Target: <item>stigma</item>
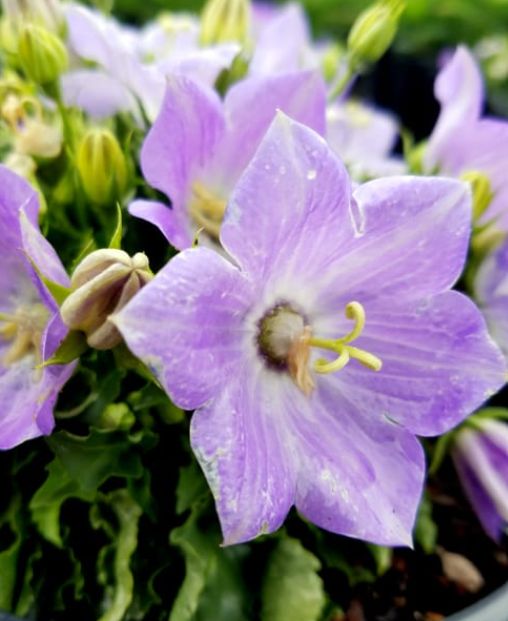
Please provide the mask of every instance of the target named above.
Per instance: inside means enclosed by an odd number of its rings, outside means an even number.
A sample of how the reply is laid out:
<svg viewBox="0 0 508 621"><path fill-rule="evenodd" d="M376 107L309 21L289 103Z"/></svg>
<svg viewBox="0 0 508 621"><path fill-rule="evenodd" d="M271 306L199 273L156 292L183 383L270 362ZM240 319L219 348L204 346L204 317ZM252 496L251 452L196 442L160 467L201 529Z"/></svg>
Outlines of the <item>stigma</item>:
<svg viewBox="0 0 508 621"><path fill-rule="evenodd" d="M382 367L382 360L374 354L351 344L363 333L366 321L365 309L359 302L353 301L345 306L345 316L354 322L353 328L344 336L334 339L324 339L313 335L312 328L305 320L303 316L286 304L281 304L275 307L265 315L259 324L258 343L259 351L269 366L287 372L301 391L308 397L316 386L312 373L327 374L342 371L353 358L371 371L380 371ZM336 356L333 360L318 358L311 366L310 359L312 348L335 352Z"/></svg>
<svg viewBox="0 0 508 621"><path fill-rule="evenodd" d="M226 207L226 201L209 190L201 182L195 182L192 187L192 194L189 205L189 212L191 217L197 226L207 234L214 241L219 242L220 229L222 224Z"/></svg>
<svg viewBox="0 0 508 621"><path fill-rule="evenodd" d="M36 359L40 359L40 348L42 335L48 318L49 312L42 304L35 304L31 306L21 306L12 314L4 313L0 313L0 339L6 340L10 343L0 362L5 366L9 366L17 362L26 356L32 354L36 355Z"/></svg>

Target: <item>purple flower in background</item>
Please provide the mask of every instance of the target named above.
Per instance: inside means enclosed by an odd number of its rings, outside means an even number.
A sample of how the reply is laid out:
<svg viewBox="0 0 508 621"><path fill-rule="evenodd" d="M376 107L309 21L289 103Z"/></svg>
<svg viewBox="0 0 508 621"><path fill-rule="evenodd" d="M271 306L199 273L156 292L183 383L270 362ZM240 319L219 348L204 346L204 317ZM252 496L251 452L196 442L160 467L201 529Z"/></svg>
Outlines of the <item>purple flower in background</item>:
<svg viewBox="0 0 508 621"><path fill-rule="evenodd" d="M97 68L77 68L63 77L62 84L67 103L81 108L94 117L105 117L128 110L139 116L139 99L148 118L152 120L156 117L164 96L166 77L175 74L183 74L211 87L222 70L229 67L240 48L235 44L230 43L202 48L199 43L199 20L186 16L167 16L141 30L125 26L111 18L79 5L71 4L66 7L66 16L69 33L69 47L77 57L97 64Z"/></svg>
<svg viewBox="0 0 508 621"><path fill-rule="evenodd" d="M466 426L458 432L452 450L453 459L463 487L484 529L494 540L499 541L506 530L508 523L508 426L504 423L493 419L483 418L476 416L474 427Z"/></svg>
<svg viewBox="0 0 508 621"><path fill-rule="evenodd" d="M151 222L159 228L173 246L181 250L190 246L197 231L202 230L204 240L218 241L221 224L230 192L253 155L278 108L324 135L326 98L324 83L317 72L298 72L278 76L253 78L242 81L231 88L222 102L216 94L183 77L174 77L169 80L165 99L159 116L145 139L141 154L141 168L148 183L165 194L171 201L171 209L161 203L143 200L136 201L129 207L130 213Z"/></svg>
<svg viewBox="0 0 508 621"><path fill-rule="evenodd" d="M404 177L380 179L361 186L352 194L345 167L315 132L279 113L238 183L228 205L219 239L232 261L203 246L182 251L113 319L133 352L149 365L176 404L185 409L197 409L191 423L191 444L213 491L226 545L238 543L279 528L292 505L311 521L331 531L384 544L408 544L424 478L424 454L414 434L433 435L449 430L503 384L505 364L502 355L490 339L480 312L465 295L448 290L463 270L470 227L470 198L464 183L448 179Z"/></svg>
<svg viewBox="0 0 508 621"><path fill-rule="evenodd" d="M53 249L40 233L37 222L39 206L36 192L22 179L4 167L0 167L0 216L2 220L2 252L3 266L0 283L0 448L5 449L15 446L31 438L49 434L54 426L53 409L58 393L73 371L74 365L51 366L40 369L35 367L51 356L67 332L59 317L58 308L33 270L27 256L32 260L44 276L64 286L69 284L65 271Z"/></svg>
<svg viewBox="0 0 508 621"><path fill-rule="evenodd" d="M508 361L508 241L506 241L497 250L489 255L482 263L475 277L474 286L475 297L486 318L491 334L502 350Z"/></svg>
<svg viewBox="0 0 508 621"><path fill-rule="evenodd" d="M482 116L484 104L484 92L481 72L473 56L465 46L459 46L454 54L440 71L435 84L435 94L441 105L441 111L436 125L430 137L425 157L425 166L428 171L438 170L443 174L458 176L471 172L479 172L487 177L493 193L492 201L480 220L480 224L485 224L495 219L495 226L504 231L508 230L508 178L506 172L508 168L508 121L492 117Z"/></svg>
<svg viewBox="0 0 508 621"><path fill-rule="evenodd" d="M362 180L383 176L405 174L408 170L403 160L390 155L398 136L398 125L393 116L385 112L377 110L358 101L350 100L343 103L336 103L327 107L327 140L329 145L341 158L345 162L352 177L357 180Z"/></svg>

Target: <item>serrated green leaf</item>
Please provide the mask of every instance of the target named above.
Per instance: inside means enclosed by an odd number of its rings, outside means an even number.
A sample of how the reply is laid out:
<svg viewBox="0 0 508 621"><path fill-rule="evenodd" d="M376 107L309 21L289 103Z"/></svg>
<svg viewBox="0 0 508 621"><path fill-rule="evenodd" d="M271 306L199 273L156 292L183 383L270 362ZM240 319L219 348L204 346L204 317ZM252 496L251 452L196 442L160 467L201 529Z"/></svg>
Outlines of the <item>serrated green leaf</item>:
<svg viewBox="0 0 508 621"><path fill-rule="evenodd" d="M134 580L130 567L130 560L137 547L138 525L140 517L142 513L141 509L130 496L126 490L117 490L107 495L106 499L117 517L118 525L113 537L114 555L114 583L109 585L106 591L105 606L106 610L98 621L122 621L133 597ZM101 570L102 575L106 576L104 566Z"/></svg>
<svg viewBox="0 0 508 621"><path fill-rule="evenodd" d="M119 203L116 204L117 210L117 216L115 228L112 235L107 248L114 249L121 249L122 233L123 233L122 224L122 209Z"/></svg>
<svg viewBox="0 0 508 621"><path fill-rule="evenodd" d="M83 333L75 331L70 331L61 343L53 355L47 360L40 364L38 368L41 368L54 365L62 365L71 363L82 355L88 348L85 335Z"/></svg>
<svg viewBox="0 0 508 621"><path fill-rule="evenodd" d="M182 550L185 560L185 577L174 603L168 621L192 621L198 609L200 597L205 587L207 580L214 571L217 560L216 554L204 533L196 526L197 512L193 511L184 525L173 530L170 536L170 542Z"/></svg>
<svg viewBox="0 0 508 621"><path fill-rule="evenodd" d="M417 517L414 534L415 541L418 543L426 554L432 554L435 550L437 542L438 528L432 517L432 504L427 495L424 495L420 504L419 511Z"/></svg>
<svg viewBox="0 0 508 621"><path fill-rule="evenodd" d="M181 514L190 509L205 496L210 494L204 476L196 462L194 461L187 466L180 468L179 474L179 478L176 491L176 510L177 514Z"/></svg>
<svg viewBox="0 0 508 621"><path fill-rule="evenodd" d="M322 580L319 576L320 562L314 555L304 548L299 540L284 537L278 544L270 558L264 580L262 592L262 608L261 621L318 621L326 601Z"/></svg>
<svg viewBox="0 0 508 621"><path fill-rule="evenodd" d="M96 494L94 490L84 490L77 481L71 478L68 472L56 457L46 468L48 473L46 480L33 496L29 504L32 519L41 535L58 547L64 547L60 531L60 514L63 503L70 498L77 498L89 502L93 500Z"/></svg>
<svg viewBox="0 0 508 621"><path fill-rule="evenodd" d="M7 510L0 520L0 525L8 525L13 533L14 538L10 546L0 552L0 610L12 610L14 592L16 584L18 565L18 559L23 537L21 532L22 524L18 517L21 504L21 497L17 495L13 497Z"/></svg>
<svg viewBox="0 0 508 621"><path fill-rule="evenodd" d="M133 448L129 438L120 432L109 432L92 429L88 436L78 436L65 431L58 432L49 437L47 441L72 480L78 483L82 491L89 492L95 492L108 477L118 476L127 478L132 477L141 477L143 470L140 457Z"/></svg>

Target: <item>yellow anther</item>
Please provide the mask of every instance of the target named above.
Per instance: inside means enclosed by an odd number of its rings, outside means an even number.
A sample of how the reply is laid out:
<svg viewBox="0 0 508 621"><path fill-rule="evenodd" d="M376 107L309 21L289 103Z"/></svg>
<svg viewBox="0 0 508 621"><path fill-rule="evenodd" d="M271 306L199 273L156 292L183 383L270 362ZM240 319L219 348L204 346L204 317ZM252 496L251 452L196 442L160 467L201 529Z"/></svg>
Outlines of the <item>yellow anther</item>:
<svg viewBox="0 0 508 621"><path fill-rule="evenodd" d="M351 358L358 360L363 366L375 371L379 371L382 366L382 362L376 355L348 344L357 339L362 333L365 326L366 316L364 308L359 302L354 301L346 305L345 314L347 318L353 320L355 324L352 330L343 337L336 339L331 339L311 338L309 341L310 346L335 352L339 355L334 361L328 361L321 358L315 361L314 366L315 371L322 374L326 374L342 370L347 365Z"/></svg>
<svg viewBox="0 0 508 621"><path fill-rule="evenodd" d="M200 182L196 182L192 188L192 195L189 206L189 211L191 216L195 223L213 239L218 241L221 227L226 207L226 201L216 195L209 190Z"/></svg>
<svg viewBox="0 0 508 621"><path fill-rule="evenodd" d="M21 307L16 310L14 314L0 313L0 338L9 341L10 343L0 362L5 366L9 366L23 358L26 354L34 353L38 360L40 356L40 342L47 318L49 314L47 310L40 304L35 304L29 308Z"/></svg>

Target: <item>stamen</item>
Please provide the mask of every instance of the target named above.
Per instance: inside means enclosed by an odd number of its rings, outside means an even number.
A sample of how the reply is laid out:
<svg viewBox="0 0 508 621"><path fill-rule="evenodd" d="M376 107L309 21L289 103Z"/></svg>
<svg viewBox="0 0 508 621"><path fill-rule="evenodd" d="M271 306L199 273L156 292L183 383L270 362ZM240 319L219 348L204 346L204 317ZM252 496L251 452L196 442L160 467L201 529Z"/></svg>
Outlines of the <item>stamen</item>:
<svg viewBox="0 0 508 621"><path fill-rule="evenodd" d="M345 314L347 318L355 321L355 325L351 331L341 338L335 339L309 338L309 344L311 346L337 353L338 357L332 361L320 358L314 362L314 369L317 373L326 374L342 370L347 365L351 358L358 360L362 365L374 371L379 371L382 367L382 361L375 355L365 350L350 345L348 344L357 339L362 333L366 322L366 316L364 308L359 302L353 301L346 305Z"/></svg>
<svg viewBox="0 0 508 621"><path fill-rule="evenodd" d="M226 201L210 192L202 183L196 181L192 188L192 196L189 207L190 214L195 223L206 232L209 236L218 241L221 227L226 207Z"/></svg>
<svg viewBox="0 0 508 621"><path fill-rule="evenodd" d="M0 338L11 342L0 362L7 367L18 361L27 355L33 352L37 358L40 357L40 344L43 330L49 313L43 305L36 304L29 308L23 307L18 308L13 314L5 313L0 313L0 322L4 323L0 327Z"/></svg>

